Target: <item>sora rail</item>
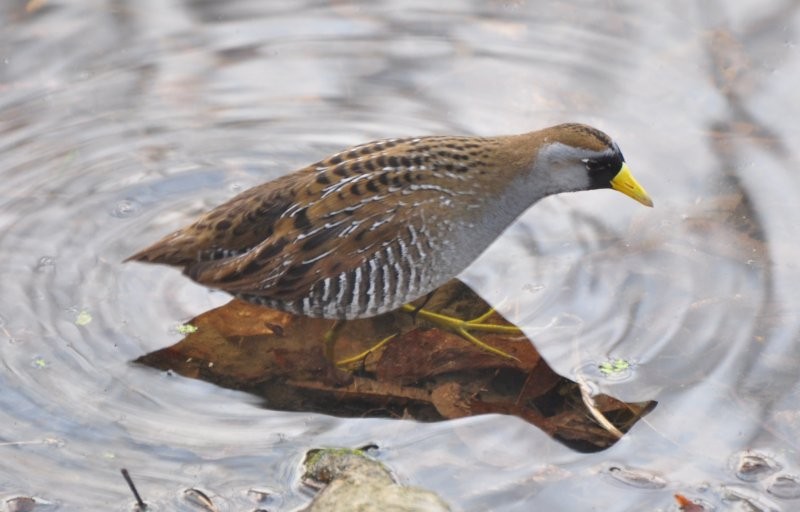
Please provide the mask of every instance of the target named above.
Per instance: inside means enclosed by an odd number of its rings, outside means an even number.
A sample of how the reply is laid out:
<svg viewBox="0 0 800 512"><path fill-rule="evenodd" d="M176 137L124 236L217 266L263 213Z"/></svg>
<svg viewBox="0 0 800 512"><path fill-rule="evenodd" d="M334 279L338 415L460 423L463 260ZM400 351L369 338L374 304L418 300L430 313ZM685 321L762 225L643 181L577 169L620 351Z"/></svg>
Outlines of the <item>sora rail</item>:
<svg viewBox="0 0 800 512"><path fill-rule="evenodd" d="M557 193L609 188L617 190L650 207L653 202L631 175L618 146L605 133L583 124L564 124L520 135L489 137L436 136L381 140L352 147L278 179L247 190L128 259L176 266L196 282L226 291L247 301L297 314L341 320L369 317L396 309L427 294L460 273L518 217L539 199Z"/></svg>

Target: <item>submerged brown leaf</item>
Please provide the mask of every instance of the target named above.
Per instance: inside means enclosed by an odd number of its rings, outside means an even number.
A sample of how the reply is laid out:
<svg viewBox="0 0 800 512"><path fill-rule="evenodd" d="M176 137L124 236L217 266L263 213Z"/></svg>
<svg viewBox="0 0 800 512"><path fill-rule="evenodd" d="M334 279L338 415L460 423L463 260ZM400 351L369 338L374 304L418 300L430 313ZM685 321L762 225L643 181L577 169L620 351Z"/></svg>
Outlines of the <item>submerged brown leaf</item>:
<svg viewBox="0 0 800 512"><path fill-rule="evenodd" d="M594 421L581 400L579 385L554 373L522 334L475 334L484 342L513 356L518 360L490 354L453 333L426 325L408 313L396 312L369 319L346 322L338 337L336 345L337 359L360 353L387 336L396 335L380 349L370 353L352 369L352 377L344 381L324 356L323 338L332 325L332 321L300 317L235 300L192 319L190 333L178 344L141 357L137 362L263 396L270 409L320 412L338 416L411 418L422 421L437 421L479 414L500 413L515 415L529 421L557 439L581 451L596 451L612 445L617 439ZM435 293L425 308L464 318L472 318L487 310L489 306L458 280L452 282ZM599 411L624 433L655 403L627 404L603 395L594 398ZM484 321L495 324L510 325L497 313Z"/></svg>

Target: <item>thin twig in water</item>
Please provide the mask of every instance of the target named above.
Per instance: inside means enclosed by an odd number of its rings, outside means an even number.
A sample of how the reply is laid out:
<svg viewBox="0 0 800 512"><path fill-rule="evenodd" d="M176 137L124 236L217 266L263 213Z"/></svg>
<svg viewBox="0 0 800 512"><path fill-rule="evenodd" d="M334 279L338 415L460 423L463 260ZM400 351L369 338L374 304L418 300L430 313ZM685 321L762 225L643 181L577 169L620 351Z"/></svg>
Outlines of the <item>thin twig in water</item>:
<svg viewBox="0 0 800 512"><path fill-rule="evenodd" d="M578 374L578 382L582 400L594 419L608 432L617 439L621 439L624 434L606 418L604 414L598 409L592 396L592 392L588 384L582 376Z"/></svg>
<svg viewBox="0 0 800 512"><path fill-rule="evenodd" d="M127 469L123 468L121 471L123 477L127 483L137 502L139 510L146 510L147 506L145 502L141 498L131 478Z"/></svg>

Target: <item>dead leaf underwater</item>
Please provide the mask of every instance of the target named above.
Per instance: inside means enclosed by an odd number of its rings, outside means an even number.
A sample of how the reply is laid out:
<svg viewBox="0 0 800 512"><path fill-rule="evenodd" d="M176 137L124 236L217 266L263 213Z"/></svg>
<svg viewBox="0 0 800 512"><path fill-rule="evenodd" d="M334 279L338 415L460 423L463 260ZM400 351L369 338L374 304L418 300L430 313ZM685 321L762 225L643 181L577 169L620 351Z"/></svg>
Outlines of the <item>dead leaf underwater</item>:
<svg viewBox="0 0 800 512"><path fill-rule="evenodd" d="M184 339L173 346L139 357L138 363L258 395L264 399L266 407L276 410L314 412L343 417L375 417L406 418L422 421L438 421L481 414L496 413L514 415L534 424L554 438L577 450L587 452L598 451L613 445L619 437L597 423L583 402L578 384L556 374L545 362L524 335L475 333L481 340L519 359L515 360L488 353L451 332L426 325L408 313L395 312L368 319L346 322L336 341L336 358L357 354L392 334L397 336L355 365L349 384L330 382L331 364L325 359L323 337L333 324L330 320L301 317L234 300L191 320ZM462 282L454 280L436 291L424 308L462 318L474 318L490 308ZM655 402L625 403L605 395L594 396L594 407L623 433L655 406ZM486 322L509 325L499 314L494 313Z"/></svg>

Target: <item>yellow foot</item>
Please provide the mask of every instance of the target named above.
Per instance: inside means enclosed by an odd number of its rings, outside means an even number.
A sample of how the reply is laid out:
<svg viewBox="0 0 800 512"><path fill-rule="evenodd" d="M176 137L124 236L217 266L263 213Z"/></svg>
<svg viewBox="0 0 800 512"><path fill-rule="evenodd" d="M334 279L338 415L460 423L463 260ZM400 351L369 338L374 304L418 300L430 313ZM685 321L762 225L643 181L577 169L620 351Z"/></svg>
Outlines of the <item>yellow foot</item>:
<svg viewBox="0 0 800 512"><path fill-rule="evenodd" d="M518 327L508 325L488 324L483 322L494 313L494 308L490 309L482 315L471 320L465 320L455 317L444 315L423 309L418 309L409 303L400 308L405 312L412 313L430 322L453 332L482 349L499 356L519 361L518 358L483 342L468 332L471 331L479 331L492 333L509 334L524 334Z"/></svg>
<svg viewBox="0 0 800 512"><path fill-rule="evenodd" d="M324 335L324 352L326 360L337 367L343 367L360 361L364 359L373 352L381 348L393 338L398 335L395 333L383 339L368 349L356 355L336 361L335 356L335 344L346 322L345 320L336 320L328 331Z"/></svg>
<svg viewBox="0 0 800 512"><path fill-rule="evenodd" d="M364 351L360 353L350 357L336 361L336 366L342 367L350 365L354 363L362 361L372 353L379 349L389 342L392 339L397 336L397 334L393 334L383 339L376 344Z"/></svg>

